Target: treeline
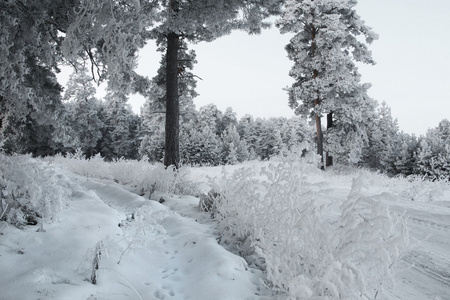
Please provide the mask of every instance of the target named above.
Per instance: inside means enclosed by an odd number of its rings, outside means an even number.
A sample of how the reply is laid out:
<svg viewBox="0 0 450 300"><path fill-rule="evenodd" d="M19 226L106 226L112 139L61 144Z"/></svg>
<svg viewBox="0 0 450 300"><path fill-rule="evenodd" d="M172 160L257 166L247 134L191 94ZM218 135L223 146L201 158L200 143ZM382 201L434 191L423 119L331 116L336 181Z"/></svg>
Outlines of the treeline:
<svg viewBox="0 0 450 300"><path fill-rule="evenodd" d="M392 175L419 175L432 180L450 180L450 122L446 119L440 121L437 127L429 129L425 135L417 137L400 131L397 124L397 121L392 119L390 110L384 102L378 109L378 118L370 128L368 134L369 140L364 151L362 166Z"/></svg>
<svg viewBox="0 0 450 300"><path fill-rule="evenodd" d="M54 93L53 97L54 109L46 111L47 122L41 124L31 118L21 119L16 121L5 118L5 125L8 129L4 135L2 149L7 153L31 153L35 156L45 156L60 153L72 153L81 150L86 159L99 154L107 160L122 159L139 159L145 156L152 162L162 162L164 155L164 126L165 112L154 107L157 101L147 100L139 116L133 112L126 95L116 92L109 92L102 100L95 97L96 90L91 76L81 70L73 73L64 94ZM308 149L312 133L305 121L298 117L261 119L247 115L238 120L234 111L229 107L224 113L212 104L203 107L196 111L190 98L189 105L184 105L180 125L180 151L182 163L193 165L209 165L232 164L252 159L267 160L276 155L292 151L297 147Z"/></svg>
<svg viewBox="0 0 450 300"><path fill-rule="evenodd" d="M286 118L281 117L268 119L254 118L250 115L246 115L238 120L234 111L229 107L224 113L213 104L199 108L199 111L193 110L188 115L183 117L180 130L180 153L182 163L194 165L210 165L233 164L249 160L267 160L274 156L294 151L299 151L301 156L303 150L309 149L312 131L305 121L298 117ZM146 129L139 151L140 155L146 156L153 161L161 161L164 154L164 122L156 123L157 118L153 116L151 111L145 109L149 107L144 105L142 119Z"/></svg>
<svg viewBox="0 0 450 300"><path fill-rule="evenodd" d="M165 113L158 106L158 101L150 97L142 108L140 116L133 113L126 95L115 92L108 92L104 99L96 99L92 77L83 72L77 72L72 75L63 97L57 91L53 95L55 108L47 111L46 122L40 123L29 117L16 121L4 117L6 129L2 149L8 153L32 153L36 156L44 156L59 153L73 153L79 150L88 158L99 154L107 160L122 159L140 159L145 157L154 162L162 162L164 155L164 125ZM182 164L195 165L212 165L234 164L249 160L268 160L275 156L293 153L300 156L309 151L315 152L315 130L302 117L264 119L246 115L239 120L231 107L222 112L213 103L196 110L190 98L182 107L180 127L180 155ZM429 129L426 135L418 137L401 132L387 105L383 102L373 113L371 119L366 122L367 131L361 144L340 145L340 151L332 151L335 162L368 168L392 175L420 175L430 179L448 179L450 171L450 121L442 120L436 128ZM332 129L324 130L325 152L336 145L328 140ZM357 161L352 161L353 157L360 157Z"/></svg>

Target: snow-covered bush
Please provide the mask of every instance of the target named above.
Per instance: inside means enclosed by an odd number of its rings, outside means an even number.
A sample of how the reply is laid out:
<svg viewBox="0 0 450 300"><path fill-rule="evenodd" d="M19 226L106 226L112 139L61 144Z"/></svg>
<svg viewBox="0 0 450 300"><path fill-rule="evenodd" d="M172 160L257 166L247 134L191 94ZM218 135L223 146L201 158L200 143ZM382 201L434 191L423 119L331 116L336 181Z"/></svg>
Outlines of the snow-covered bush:
<svg viewBox="0 0 450 300"><path fill-rule="evenodd" d="M431 202L442 198L443 193L450 193L450 185L447 179L430 181L427 176L417 175L411 175L406 177L402 176L393 177L384 176L381 174L372 174L374 180L387 191L395 195L412 201L423 202Z"/></svg>
<svg viewBox="0 0 450 300"><path fill-rule="evenodd" d="M113 180L123 185L129 186L134 192L142 195L146 194L150 196L156 191L161 193L198 195L197 186L186 178L190 169L182 167L177 170L173 168L166 168L162 163L149 163L145 158L139 161L135 160L118 159L111 162L105 162L101 156L97 155L89 159L81 155L76 155L64 157L60 155L50 159L76 174L88 177Z"/></svg>
<svg viewBox="0 0 450 300"><path fill-rule="evenodd" d="M20 227L27 224L36 224L39 218L45 218L49 220L55 217L64 206L65 199L69 197L73 183L63 175L59 174L52 168L46 164L28 156L7 156L0 153L0 192L1 202L0 213L1 219Z"/></svg>
<svg viewBox="0 0 450 300"><path fill-rule="evenodd" d="M362 193L367 178L364 174L354 180L351 192L342 204L335 199L329 199L319 196L324 190L307 177L319 172L314 165L291 161L283 161L277 164L271 164L258 174L252 168L240 168L230 175L225 173L220 183L214 187L220 197L215 203L215 216L218 221L223 235L221 242L233 246L249 259L254 251L259 257L257 264L262 257L267 274L267 280L274 290L287 293L289 297L298 299L313 298L348 299L374 297L381 285L392 278L396 260L408 246L409 239L404 218L388 210L388 206Z"/></svg>

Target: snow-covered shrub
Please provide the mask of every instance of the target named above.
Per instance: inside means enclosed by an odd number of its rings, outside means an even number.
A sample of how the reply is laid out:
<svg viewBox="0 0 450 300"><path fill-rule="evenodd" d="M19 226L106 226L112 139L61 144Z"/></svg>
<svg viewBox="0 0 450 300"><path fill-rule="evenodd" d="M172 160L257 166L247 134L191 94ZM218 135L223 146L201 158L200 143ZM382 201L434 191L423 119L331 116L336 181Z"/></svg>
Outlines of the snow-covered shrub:
<svg viewBox="0 0 450 300"><path fill-rule="evenodd" d="M425 176L417 175L411 175L406 177L402 176L398 176L393 178L378 174L376 178L377 183L382 184L386 190L395 195L412 201L425 202L429 202L441 199L443 194L450 191L450 185L447 179L431 181Z"/></svg>
<svg viewBox="0 0 450 300"><path fill-rule="evenodd" d="M196 184L188 179L189 169L188 167L180 167L178 170L174 168L170 167L166 168L163 164L156 164L152 170L147 176L148 176L145 182L146 184L151 183L154 191L157 191L163 193L182 195L193 195L195 196L200 195Z"/></svg>
<svg viewBox="0 0 450 300"><path fill-rule="evenodd" d="M1 219L18 226L37 223L37 218L43 218L52 219L64 206L64 199L68 198L71 192L72 182L62 175L55 172L55 170L46 164L28 156L7 156L0 153L0 192L1 202L0 213Z"/></svg>
<svg viewBox="0 0 450 300"><path fill-rule="evenodd" d="M254 222L260 219L253 214L263 211L254 206L261 204L259 191L258 190L262 188L259 183L255 178L255 174L253 168L239 168L230 175L225 173L224 167L224 175L220 183L213 188L215 194L213 206L212 210L215 217L221 225L222 243L232 245L245 242L247 238L255 236L255 229L258 225ZM251 253L239 253L244 256Z"/></svg>
<svg viewBox="0 0 450 300"><path fill-rule="evenodd" d="M253 250L264 261L268 282L274 290L287 293L292 298L303 299L312 297L349 299L373 297L380 284L390 280L394 263L408 244L408 236L404 219L394 213L390 212L389 207L361 193L365 179L365 174L355 179L350 194L344 202L320 197L320 188L306 177L319 171L310 169L315 167L302 162L282 161L276 165L272 163L258 175L253 169L245 168L239 169L230 175L224 174L222 181L215 186L221 198L215 204L215 216L219 223L223 236L221 242L228 245L233 244L248 258Z"/></svg>
<svg viewBox="0 0 450 300"><path fill-rule="evenodd" d="M166 168L162 163L149 163L145 158L139 161L135 160L118 159L111 162L105 162L101 156L97 155L89 159L78 155L65 157L57 156L51 160L59 164L76 174L88 177L113 180L120 184L129 186L134 192L142 195L147 194L150 196L156 191L161 193L198 195L197 187L186 178L190 169L182 167L177 170L173 168Z"/></svg>
<svg viewBox="0 0 450 300"><path fill-rule="evenodd" d="M103 163L103 159L99 153L95 155L90 158L86 158L83 154L81 149L78 149L75 154L71 155L69 153L67 157L68 159L67 161L70 165L70 169L75 173L84 176L88 177L103 178L109 178L107 177L103 177L109 174L104 172ZM56 161L63 158L62 156L58 156L55 160Z"/></svg>
<svg viewBox="0 0 450 300"><path fill-rule="evenodd" d="M416 201L427 202L434 201L441 198L442 194L450 191L449 179L436 180L432 182L426 179L421 176L410 176L406 178L396 179L405 183L406 184L394 186L393 187L394 190L399 190L399 195L412 200L412 201Z"/></svg>

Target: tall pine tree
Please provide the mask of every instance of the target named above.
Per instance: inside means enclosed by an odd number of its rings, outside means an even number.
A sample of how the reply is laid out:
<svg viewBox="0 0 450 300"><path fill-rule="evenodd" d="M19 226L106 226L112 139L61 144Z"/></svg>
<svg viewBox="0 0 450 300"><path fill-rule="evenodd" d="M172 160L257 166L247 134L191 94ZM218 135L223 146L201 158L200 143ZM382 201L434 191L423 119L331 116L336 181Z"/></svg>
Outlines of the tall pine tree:
<svg viewBox="0 0 450 300"><path fill-rule="evenodd" d="M276 23L282 33L292 32L294 36L286 47L289 58L295 63L289 74L296 80L289 92L289 105L298 114L311 117L316 126L317 144L317 152L322 158L321 164L323 169L323 137L321 119L326 114L328 122L339 122L340 128L334 130L329 139L334 143L338 143L340 138L345 138L340 143L329 146L330 150L336 150L345 143L351 143L353 147L362 147L361 143L364 139L364 133L360 125L365 121L364 113L373 109L373 103L365 94L367 88L360 84L360 76L355 65L355 61L374 64L366 44L357 37L362 35L368 44L378 37L360 18L354 9L357 1L325 0L287 0L281 19ZM359 159L360 154L352 149L354 153L347 153L345 160L353 162ZM357 108L363 106L368 106L368 108Z"/></svg>
<svg viewBox="0 0 450 300"><path fill-rule="evenodd" d="M101 130L105 126L100 117L101 105L100 101L94 97L96 90L93 84L93 79L87 74L85 69L73 73L70 77L67 89L64 95L64 100L72 102L70 114L73 129L78 138L79 144L83 151L83 152L88 158L93 156L98 143L102 138L102 134Z"/></svg>

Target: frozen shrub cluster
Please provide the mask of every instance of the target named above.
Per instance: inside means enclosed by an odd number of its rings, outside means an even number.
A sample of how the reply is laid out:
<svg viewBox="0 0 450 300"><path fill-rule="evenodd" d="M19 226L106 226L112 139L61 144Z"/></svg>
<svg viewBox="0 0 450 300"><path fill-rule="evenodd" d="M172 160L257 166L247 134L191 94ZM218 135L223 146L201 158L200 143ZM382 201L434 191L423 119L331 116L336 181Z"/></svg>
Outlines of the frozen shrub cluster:
<svg viewBox="0 0 450 300"><path fill-rule="evenodd" d="M99 155L86 159L83 155L77 154L65 157L59 155L50 159L54 162L59 164L63 167L76 174L87 177L113 180L123 185L127 185L137 194L150 196L156 191L161 193L198 195L196 186L187 179L189 168L182 167L177 170L171 167L167 168L162 163L149 163L145 158L139 161L135 160L118 159L111 162L105 162L103 158Z"/></svg>
<svg viewBox="0 0 450 300"><path fill-rule="evenodd" d="M418 175L402 176L390 177L386 174L372 173L367 173L369 181L376 182L376 186L378 187L378 192L388 192L396 196L404 198L412 201L423 202L432 202L442 198L446 193L450 193L450 184L446 179L431 181L424 176ZM360 174L362 170L357 170L356 174Z"/></svg>
<svg viewBox="0 0 450 300"><path fill-rule="evenodd" d="M429 202L434 201L441 198L443 193L450 192L450 184L448 179L429 181L426 177L417 175L412 175L405 178L403 177L398 177L389 181L390 186L392 191L396 192L399 196L404 197L413 201L425 202Z"/></svg>
<svg viewBox="0 0 450 300"><path fill-rule="evenodd" d="M343 203L335 203L331 200L320 198L317 185L309 182L305 174L311 175L312 169L305 172L305 168L315 168L300 162L285 161L265 167L260 174L249 168L238 169L232 174L224 174L222 180L213 187L219 196L215 202L214 213L223 236L221 242L228 245L232 244L249 257L252 251L263 261L268 283L274 290L287 294L289 298L298 299L316 298L333 299L373 298L383 285L390 282L396 261L408 247L409 237L404 218L390 211L388 207L363 193L366 177L362 174L354 180L351 192Z"/></svg>
<svg viewBox="0 0 450 300"><path fill-rule="evenodd" d="M69 179L58 173L46 163L33 159L29 156L7 156L0 153L0 192L1 202L0 213L1 219L19 227L28 224L33 225L37 224L39 218L53 219L64 206L65 201L70 195L73 184Z"/></svg>

